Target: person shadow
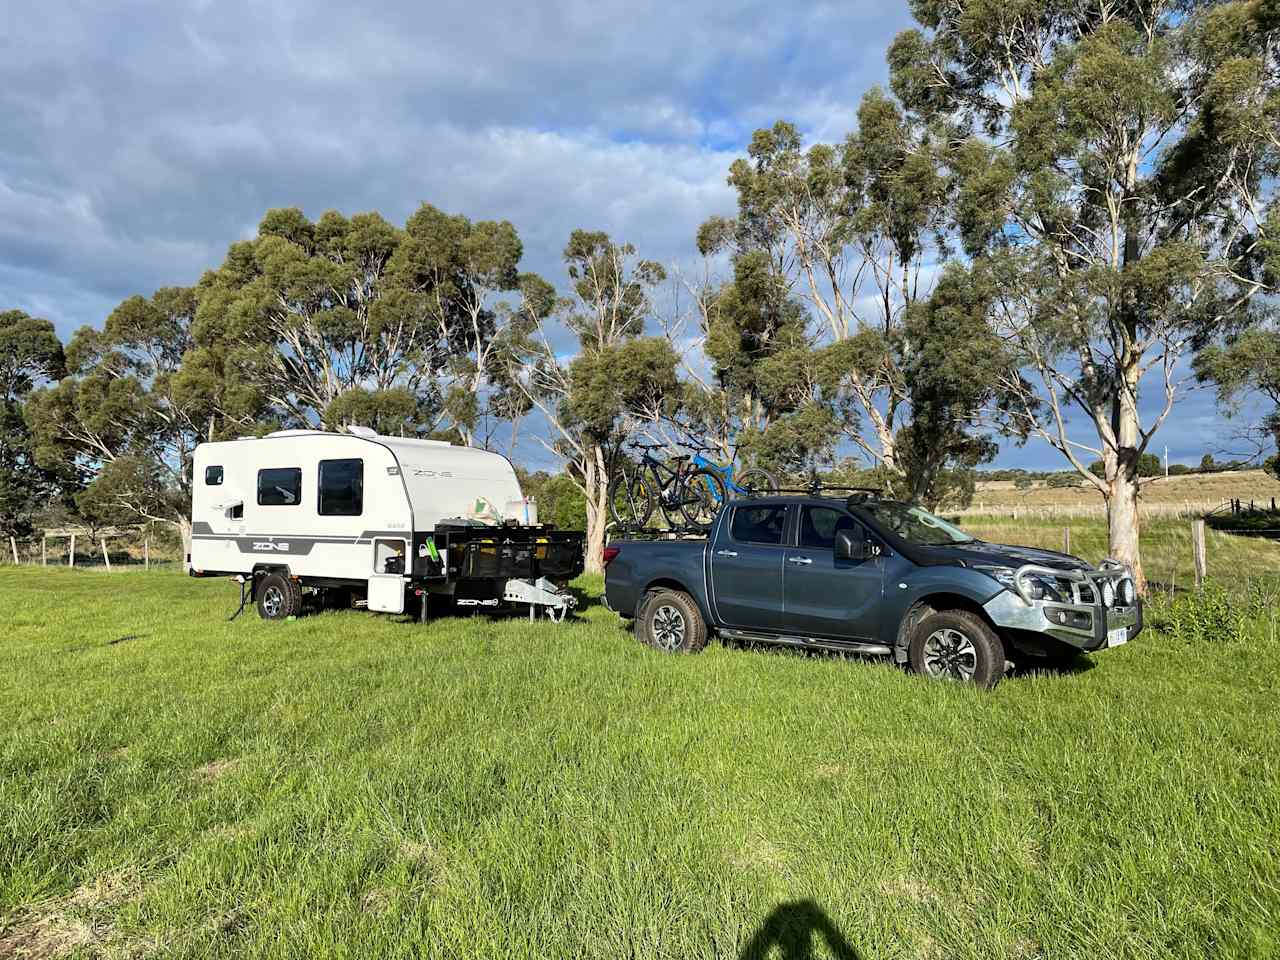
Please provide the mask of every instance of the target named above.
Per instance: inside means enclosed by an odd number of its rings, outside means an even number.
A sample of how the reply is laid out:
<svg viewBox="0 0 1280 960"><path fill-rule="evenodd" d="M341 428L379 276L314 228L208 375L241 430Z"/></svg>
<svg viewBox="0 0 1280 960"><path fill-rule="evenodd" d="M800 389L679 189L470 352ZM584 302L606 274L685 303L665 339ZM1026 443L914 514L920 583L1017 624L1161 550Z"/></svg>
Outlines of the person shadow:
<svg viewBox="0 0 1280 960"><path fill-rule="evenodd" d="M815 955L815 936L824 941L829 955L837 960L859 960L859 954L835 926L823 910L811 899L779 904L774 908L739 954L739 960L811 960Z"/></svg>

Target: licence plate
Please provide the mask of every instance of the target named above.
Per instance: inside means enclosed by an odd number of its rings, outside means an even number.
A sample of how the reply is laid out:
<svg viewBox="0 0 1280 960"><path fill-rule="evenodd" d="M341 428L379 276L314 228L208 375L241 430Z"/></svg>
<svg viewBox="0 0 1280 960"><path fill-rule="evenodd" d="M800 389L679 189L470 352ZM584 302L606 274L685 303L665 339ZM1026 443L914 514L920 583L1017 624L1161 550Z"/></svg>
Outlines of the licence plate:
<svg viewBox="0 0 1280 960"><path fill-rule="evenodd" d="M1107 622L1107 647L1115 647L1127 643L1128 637L1128 627L1137 622L1136 610L1132 608L1121 608L1108 611Z"/></svg>

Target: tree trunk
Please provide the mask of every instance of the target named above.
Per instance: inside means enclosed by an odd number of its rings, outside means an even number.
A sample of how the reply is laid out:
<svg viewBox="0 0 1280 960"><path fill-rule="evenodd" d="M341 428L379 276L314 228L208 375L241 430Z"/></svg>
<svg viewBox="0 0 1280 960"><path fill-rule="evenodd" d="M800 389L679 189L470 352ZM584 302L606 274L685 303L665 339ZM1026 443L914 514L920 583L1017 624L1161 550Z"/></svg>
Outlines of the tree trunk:
<svg viewBox="0 0 1280 960"><path fill-rule="evenodd" d="M1147 586L1141 562L1140 537L1138 460L1140 455L1138 416L1136 405L1136 368L1123 371L1129 389L1122 389L1113 401L1112 424L1118 450L1107 450L1104 455L1110 557L1132 568L1139 595L1146 596Z"/></svg>
<svg viewBox="0 0 1280 960"><path fill-rule="evenodd" d="M1108 482L1107 508L1110 558L1126 564L1133 570L1138 591L1144 597L1147 592L1147 586L1141 562L1140 547L1140 525L1138 511L1138 493L1139 487L1136 476L1130 475L1130 470L1122 469Z"/></svg>
<svg viewBox="0 0 1280 960"><path fill-rule="evenodd" d="M606 529L609 521L608 504L608 478L604 450L597 444L589 448L585 466L583 487L585 491L587 520L585 569L586 573L599 574L604 571L603 554L606 541Z"/></svg>
<svg viewBox="0 0 1280 960"><path fill-rule="evenodd" d="M190 517L184 516L180 516L175 522L182 540L182 545L184 568L190 554L192 534L192 522Z"/></svg>

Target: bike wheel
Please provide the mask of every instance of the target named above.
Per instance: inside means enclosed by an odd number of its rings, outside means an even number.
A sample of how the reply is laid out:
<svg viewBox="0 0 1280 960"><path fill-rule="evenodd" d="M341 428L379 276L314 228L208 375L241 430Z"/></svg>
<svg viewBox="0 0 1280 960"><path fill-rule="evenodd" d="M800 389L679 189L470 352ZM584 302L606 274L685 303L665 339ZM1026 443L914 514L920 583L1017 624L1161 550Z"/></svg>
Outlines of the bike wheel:
<svg viewBox="0 0 1280 960"><path fill-rule="evenodd" d="M693 525L704 526L710 524L727 498L724 480L719 473L699 468L687 474L680 489L680 509L687 522Z"/></svg>
<svg viewBox="0 0 1280 960"><path fill-rule="evenodd" d="M734 478L735 486L746 492L739 494L735 493L736 497L771 495L777 492L779 488L779 484L775 476L763 468L757 467L752 467L745 470Z"/></svg>
<svg viewBox="0 0 1280 960"><path fill-rule="evenodd" d="M642 528L649 522L654 506L654 497L649 483L640 472L616 474L611 482L608 494L609 511L620 527L634 529Z"/></svg>

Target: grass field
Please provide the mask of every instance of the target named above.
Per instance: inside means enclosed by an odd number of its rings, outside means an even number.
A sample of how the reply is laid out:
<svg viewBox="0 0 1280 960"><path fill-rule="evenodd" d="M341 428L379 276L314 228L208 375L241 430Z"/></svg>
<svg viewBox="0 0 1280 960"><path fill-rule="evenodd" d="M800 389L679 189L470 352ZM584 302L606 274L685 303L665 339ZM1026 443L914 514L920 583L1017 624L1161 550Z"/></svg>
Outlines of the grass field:
<svg viewBox="0 0 1280 960"><path fill-rule="evenodd" d="M1252 470L1176 476L1143 481L1140 509L1145 516L1166 517L1184 513L1204 513L1231 499L1269 505L1271 498L1280 499L1280 481L1260 469ZM1095 488L1082 482L1071 487L1050 487L1043 481L1037 481L1033 487L1020 491L1012 481L979 481L970 508L961 513L977 515L1002 514L1018 519L1080 516L1105 518L1105 505Z"/></svg>
<svg viewBox="0 0 1280 960"><path fill-rule="evenodd" d="M881 664L712 646L700 657L672 658L647 651L598 604L567 625L456 618L421 626L352 610L268 625L250 614L228 624L236 588L174 573L0 570L0 930L0 956L636 957L1041 958L1272 957L1280 950L1280 644L1273 620L1254 619L1241 635L1197 643L1153 628L1129 646L1088 658L1070 672L1010 677L992 693L921 681Z"/></svg>

